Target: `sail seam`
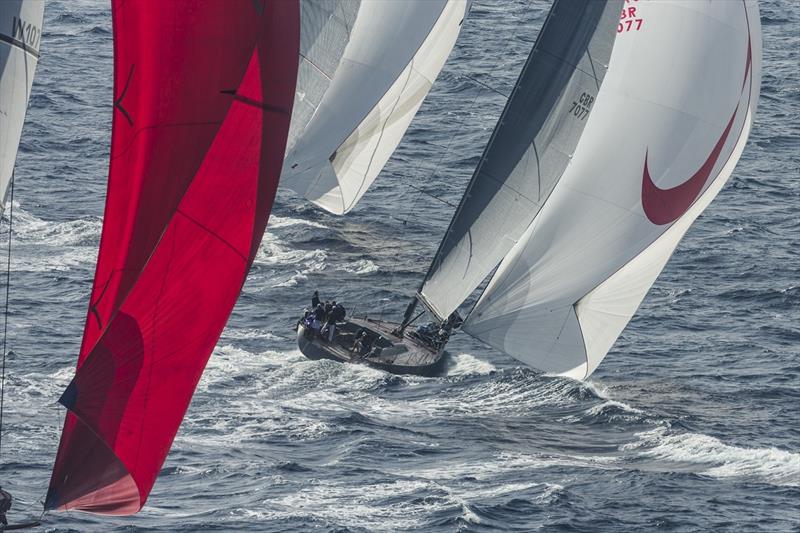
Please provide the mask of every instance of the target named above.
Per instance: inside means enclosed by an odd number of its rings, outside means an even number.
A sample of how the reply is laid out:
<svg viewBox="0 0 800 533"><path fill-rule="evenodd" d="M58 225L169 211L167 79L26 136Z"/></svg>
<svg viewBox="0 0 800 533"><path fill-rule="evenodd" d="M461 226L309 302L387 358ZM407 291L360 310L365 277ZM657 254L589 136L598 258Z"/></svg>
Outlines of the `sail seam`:
<svg viewBox="0 0 800 533"><path fill-rule="evenodd" d="M231 243L214 231L180 209L180 208L176 210L176 214L182 215L186 219L211 236L215 238L230 249L244 261L246 262L247 258Z"/></svg>
<svg viewBox="0 0 800 533"><path fill-rule="evenodd" d="M300 57L304 60L327 79L332 82L332 76L327 73L318 65L307 56L301 53L300 52Z"/></svg>
<svg viewBox="0 0 800 533"><path fill-rule="evenodd" d="M373 148L367 168L362 177L361 182L353 198L350 202L348 206L345 207L345 211L352 208L355 201L359 196L372 166L374 159L384 135L387 126L406 90L411 79L414 70L413 68L414 60L413 57L408 69L408 75L400 92L394 102L390 111L387 115L381 127L381 130L376 143Z"/></svg>

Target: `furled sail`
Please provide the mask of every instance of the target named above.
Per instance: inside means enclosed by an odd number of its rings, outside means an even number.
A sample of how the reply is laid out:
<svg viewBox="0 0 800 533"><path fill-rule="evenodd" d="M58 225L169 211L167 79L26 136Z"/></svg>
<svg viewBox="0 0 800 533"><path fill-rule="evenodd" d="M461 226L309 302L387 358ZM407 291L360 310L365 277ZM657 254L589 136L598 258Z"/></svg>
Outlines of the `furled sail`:
<svg viewBox="0 0 800 533"><path fill-rule="evenodd" d="M44 7L44 0L6 0L0 3L0 201L0 214L6 201L13 172L29 97L39 55Z"/></svg>
<svg viewBox="0 0 800 533"><path fill-rule="evenodd" d="M452 49L469 6L468 0L385 0L380 2L362 2L338 68L314 114L286 156L282 177L283 183L331 213L344 214L353 208L377 176L400 141Z"/></svg>
<svg viewBox="0 0 800 533"><path fill-rule="evenodd" d="M700 2L665 0L657 2L628 2L624 6L608 71L570 165L535 220L497 270L464 326L468 333L538 369L583 379L593 372L627 324L686 231L728 180L745 146L752 124L760 91L761 37L758 6L754 0Z"/></svg>
<svg viewBox="0 0 800 533"><path fill-rule="evenodd" d="M300 0L301 15L300 56L298 78L287 147L287 152L291 150L300 134L302 133L316 111L335 74L343 55L360 6L361 0Z"/></svg>
<svg viewBox="0 0 800 533"><path fill-rule="evenodd" d="M145 502L173 440L206 363L237 298L265 228L273 202L285 150L298 67L300 13L297 1L240 0L221 2L194 1L153 3L146 0L113 0L112 5L115 46L113 130L105 216L94 282L76 374L59 401L69 409L44 507L107 514L136 513Z"/></svg>
<svg viewBox="0 0 800 533"><path fill-rule="evenodd" d="M429 308L441 318L447 318L479 286L520 238L537 214L566 169L586 124L605 74L613 45L622 0L587 2L583 0L556 0L553 5L451 223L433 261L420 293Z"/></svg>

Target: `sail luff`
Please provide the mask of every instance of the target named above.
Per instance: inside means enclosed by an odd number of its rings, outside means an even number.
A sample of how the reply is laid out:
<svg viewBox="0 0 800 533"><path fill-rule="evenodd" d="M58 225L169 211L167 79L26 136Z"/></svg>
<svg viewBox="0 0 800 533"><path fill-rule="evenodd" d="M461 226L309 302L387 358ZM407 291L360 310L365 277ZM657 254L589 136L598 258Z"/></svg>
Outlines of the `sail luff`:
<svg viewBox="0 0 800 533"><path fill-rule="evenodd" d="M108 197L97 272L102 276L105 257L128 264L126 287L114 286L113 302L99 308L98 301L105 297L108 284L92 297L83 349L76 375L59 401L69 409L45 505L47 509L74 509L103 514L129 514L137 512L147 499L207 361L238 296L264 230L273 201L286 144L297 73L299 46L299 9L296 2L261 2L164 4L155 12L149 3L118 0L113 5L115 33L115 72L138 72L116 80L116 103ZM141 183L134 189L133 210L112 210L121 189L112 186L122 177L131 182L151 181L165 193L160 203L142 204L149 190ZM159 234L135 233L146 216L156 217L149 228ZM162 38L150 41L141 32L146 29ZM165 78L185 85L165 88ZM108 236L122 234L123 240L109 243ZM224 34L236 27L236 39Z"/></svg>
<svg viewBox="0 0 800 533"><path fill-rule="evenodd" d="M440 317L450 316L496 267L532 222L567 167L584 127L604 75L613 44L615 26L622 0L603 2L584 2L577 0L557 0L553 5L532 49L451 222L425 277L420 293Z"/></svg>

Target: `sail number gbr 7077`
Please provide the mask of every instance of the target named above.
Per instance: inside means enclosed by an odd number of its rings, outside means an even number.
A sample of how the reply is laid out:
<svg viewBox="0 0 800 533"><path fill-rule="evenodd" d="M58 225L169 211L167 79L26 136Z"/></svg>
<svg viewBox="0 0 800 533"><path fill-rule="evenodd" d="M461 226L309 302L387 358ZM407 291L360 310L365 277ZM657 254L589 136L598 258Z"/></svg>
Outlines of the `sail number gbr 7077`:
<svg viewBox="0 0 800 533"><path fill-rule="evenodd" d="M567 113L570 114L582 121L587 117L594 101L595 97L587 92L583 92L577 101L572 101L572 106Z"/></svg>

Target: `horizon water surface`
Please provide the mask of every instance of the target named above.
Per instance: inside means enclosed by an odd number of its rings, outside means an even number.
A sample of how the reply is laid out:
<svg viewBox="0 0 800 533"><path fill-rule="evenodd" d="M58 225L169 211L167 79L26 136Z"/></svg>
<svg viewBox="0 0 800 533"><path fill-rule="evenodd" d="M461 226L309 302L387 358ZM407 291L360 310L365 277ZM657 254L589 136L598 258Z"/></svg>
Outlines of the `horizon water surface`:
<svg viewBox="0 0 800 533"><path fill-rule="evenodd" d="M287 191L280 192L262 245L238 303L206 371L145 509L134 517L100 517L79 513L49 513L42 531L531 531L798 531L800 524L800 69L800 6L792 0L762 0L764 63L760 105L749 144L728 185L688 233L636 315L596 373L586 383L542 376L461 334L452 339L448 375L440 378L394 376L365 367L307 360L297 351L291 327L315 288L356 310L398 319L420 280L443 232L548 10L549 1L476 0L453 54L393 158L358 208L344 218L325 214ZM41 57L17 163L11 271L8 378L0 481L15 497L12 521L40 514L65 412L55 403L74 372L102 224L112 103L112 41L109 3L95 0L49 0L46 11ZM4 255L7 216L0 228Z"/></svg>

